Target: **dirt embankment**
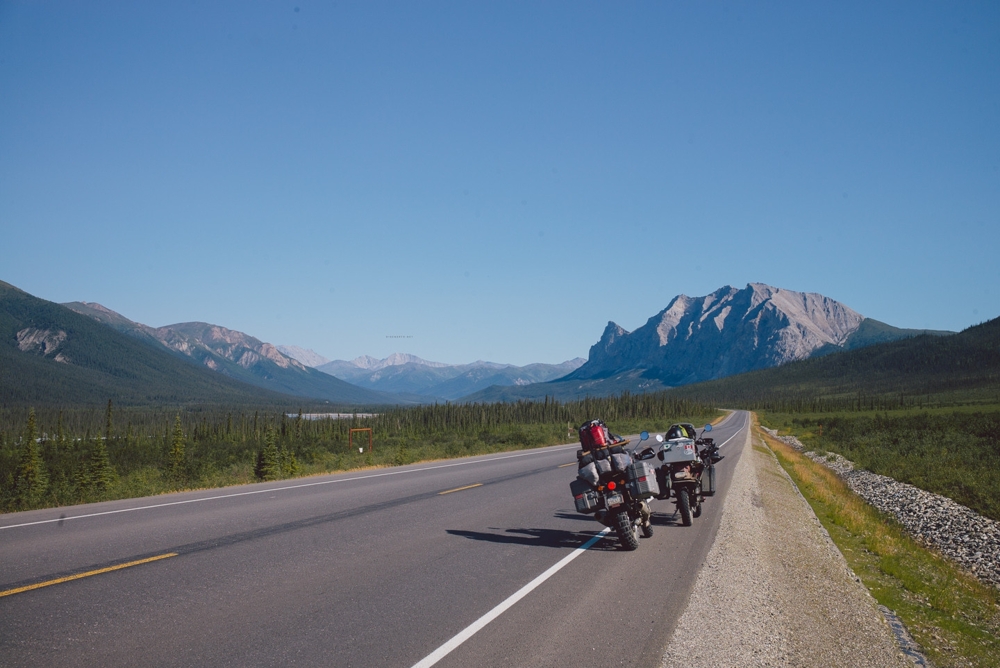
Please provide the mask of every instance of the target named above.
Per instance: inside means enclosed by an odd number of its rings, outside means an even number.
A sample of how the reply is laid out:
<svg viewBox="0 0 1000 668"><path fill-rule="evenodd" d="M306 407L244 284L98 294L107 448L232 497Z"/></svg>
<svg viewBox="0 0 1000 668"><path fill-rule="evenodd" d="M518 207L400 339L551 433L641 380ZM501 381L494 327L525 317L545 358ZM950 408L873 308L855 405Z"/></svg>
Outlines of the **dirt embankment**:
<svg viewBox="0 0 1000 668"><path fill-rule="evenodd" d="M663 668L685 668L739 666L837 666L896 667L912 665L900 651L893 634L869 593L860 583L807 504L769 450L748 434L727 498L718 536L699 575L686 612L681 617L664 655Z"/></svg>

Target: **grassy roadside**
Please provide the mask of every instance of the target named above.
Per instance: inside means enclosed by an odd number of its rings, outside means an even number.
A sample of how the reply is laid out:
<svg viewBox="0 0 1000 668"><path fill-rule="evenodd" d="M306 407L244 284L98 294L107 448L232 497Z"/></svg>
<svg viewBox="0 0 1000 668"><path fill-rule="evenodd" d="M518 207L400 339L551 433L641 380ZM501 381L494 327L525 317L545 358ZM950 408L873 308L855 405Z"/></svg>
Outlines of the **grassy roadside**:
<svg viewBox="0 0 1000 668"><path fill-rule="evenodd" d="M854 462L856 466L949 498L995 520L1000 520L1000 405L980 405L974 406L907 410L818 413L778 413L770 411L758 411L758 418L770 427L793 433L810 450L835 452Z"/></svg>
<svg viewBox="0 0 1000 668"><path fill-rule="evenodd" d="M1000 666L1000 591L981 583L945 558L917 543L892 519L882 514L856 495L832 471L810 460L794 449L758 430L757 439L763 439L792 478L854 571L877 600L897 614L933 664L942 668L953 666Z"/></svg>

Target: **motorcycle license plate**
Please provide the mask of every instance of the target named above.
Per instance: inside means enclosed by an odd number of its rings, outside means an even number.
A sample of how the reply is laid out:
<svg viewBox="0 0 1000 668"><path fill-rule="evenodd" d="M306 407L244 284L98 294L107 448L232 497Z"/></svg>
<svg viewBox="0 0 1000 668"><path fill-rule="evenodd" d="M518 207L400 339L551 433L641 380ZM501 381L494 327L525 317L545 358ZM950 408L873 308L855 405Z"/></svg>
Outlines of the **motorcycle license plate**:
<svg viewBox="0 0 1000 668"><path fill-rule="evenodd" d="M605 502L608 509L623 504L623 499L622 495L618 494L607 495Z"/></svg>

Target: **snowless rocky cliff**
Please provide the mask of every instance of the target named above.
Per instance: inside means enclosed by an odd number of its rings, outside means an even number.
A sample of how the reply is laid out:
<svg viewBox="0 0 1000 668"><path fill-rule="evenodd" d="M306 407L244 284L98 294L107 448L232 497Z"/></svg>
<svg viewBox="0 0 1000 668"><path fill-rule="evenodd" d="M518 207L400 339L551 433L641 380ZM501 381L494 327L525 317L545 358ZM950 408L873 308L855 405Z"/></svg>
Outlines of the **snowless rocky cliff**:
<svg viewBox="0 0 1000 668"><path fill-rule="evenodd" d="M646 324L631 333L610 321L598 343L591 347L588 362L565 379L605 378L626 370L640 369L672 386L713 379L806 358L818 349L830 344L840 347L865 318L845 305L816 293L795 292L752 282L743 289L726 286L706 296L695 298L679 295L662 311L648 320Z"/></svg>

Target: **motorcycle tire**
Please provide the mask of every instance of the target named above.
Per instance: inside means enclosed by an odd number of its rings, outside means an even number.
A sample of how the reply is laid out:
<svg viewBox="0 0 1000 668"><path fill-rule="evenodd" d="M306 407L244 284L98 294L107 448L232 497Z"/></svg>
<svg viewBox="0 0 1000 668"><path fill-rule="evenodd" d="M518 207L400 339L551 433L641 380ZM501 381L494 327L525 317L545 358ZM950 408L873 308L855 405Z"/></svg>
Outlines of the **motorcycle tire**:
<svg viewBox="0 0 1000 668"><path fill-rule="evenodd" d="M651 523L647 522L646 524L641 525L641 534L643 538L649 538L653 536L653 528Z"/></svg>
<svg viewBox="0 0 1000 668"><path fill-rule="evenodd" d="M692 511L692 517L697 518L701 516L702 509L702 505L700 501Z"/></svg>
<svg viewBox="0 0 1000 668"><path fill-rule="evenodd" d="M616 515L613 524L622 549L627 551L631 551L637 549L639 545L639 540L636 534L635 527L627 512L621 512Z"/></svg>
<svg viewBox="0 0 1000 668"><path fill-rule="evenodd" d="M691 511L689 495L687 489L681 489L677 491L677 508L680 513L683 526L691 526Z"/></svg>

